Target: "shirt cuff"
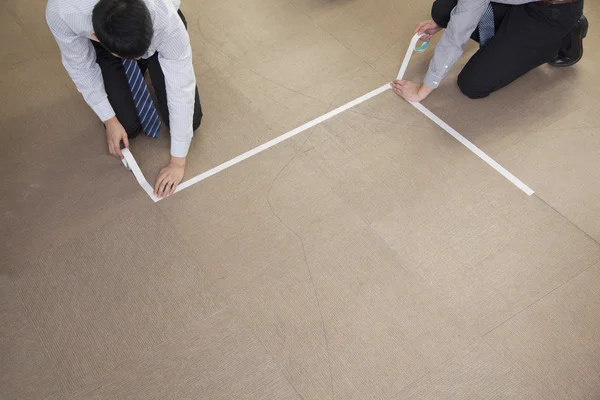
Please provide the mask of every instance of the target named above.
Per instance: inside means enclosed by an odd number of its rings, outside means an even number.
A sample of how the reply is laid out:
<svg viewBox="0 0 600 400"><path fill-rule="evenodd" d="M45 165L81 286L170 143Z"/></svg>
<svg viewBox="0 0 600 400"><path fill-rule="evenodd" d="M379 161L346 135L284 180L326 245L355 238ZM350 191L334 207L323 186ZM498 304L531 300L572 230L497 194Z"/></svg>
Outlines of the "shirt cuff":
<svg viewBox="0 0 600 400"><path fill-rule="evenodd" d="M430 71L429 70L424 80L424 84L429 87L433 89L439 88L438 87L442 79L434 74Z"/></svg>
<svg viewBox="0 0 600 400"><path fill-rule="evenodd" d="M191 140L187 141L179 141L172 138L171 139L171 156L183 158L187 156L191 142Z"/></svg>
<svg viewBox="0 0 600 400"><path fill-rule="evenodd" d="M97 115L101 121L105 122L110 119L116 115L108 99L105 99L104 101L97 105L91 108L93 109L93 110Z"/></svg>

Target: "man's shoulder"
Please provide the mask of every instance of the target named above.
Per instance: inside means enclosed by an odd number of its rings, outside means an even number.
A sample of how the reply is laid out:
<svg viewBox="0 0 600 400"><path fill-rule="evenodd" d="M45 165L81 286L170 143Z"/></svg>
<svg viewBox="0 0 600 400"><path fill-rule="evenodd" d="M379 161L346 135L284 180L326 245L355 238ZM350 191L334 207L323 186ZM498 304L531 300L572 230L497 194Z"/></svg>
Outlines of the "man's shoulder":
<svg viewBox="0 0 600 400"><path fill-rule="evenodd" d="M46 19L48 24L52 29L52 26L57 24L62 18L61 6L62 0L48 0L46 7Z"/></svg>
<svg viewBox="0 0 600 400"><path fill-rule="evenodd" d="M46 21L51 30L55 33L62 29L66 29L67 26L71 29L77 26L81 25L82 21L86 21L89 19L91 24L91 17L94 7L98 0L48 0L46 7Z"/></svg>
<svg viewBox="0 0 600 400"><path fill-rule="evenodd" d="M89 14L93 9L98 0L47 0L46 13L51 12L58 15L78 13Z"/></svg>
<svg viewBox="0 0 600 400"><path fill-rule="evenodd" d="M60 4L61 0L48 0L47 2L46 9L46 13L52 12L54 13L58 13L60 9Z"/></svg>
<svg viewBox="0 0 600 400"><path fill-rule="evenodd" d="M179 9L181 1L179 0L145 0L153 3L158 3L162 5L166 5L169 7L174 7L175 9Z"/></svg>

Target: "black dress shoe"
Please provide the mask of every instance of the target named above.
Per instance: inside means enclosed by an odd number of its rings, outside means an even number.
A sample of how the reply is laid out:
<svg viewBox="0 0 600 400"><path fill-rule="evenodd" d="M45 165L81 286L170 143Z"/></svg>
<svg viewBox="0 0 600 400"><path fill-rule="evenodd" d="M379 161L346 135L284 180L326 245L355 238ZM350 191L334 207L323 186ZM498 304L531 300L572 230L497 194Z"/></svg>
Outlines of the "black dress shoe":
<svg viewBox="0 0 600 400"><path fill-rule="evenodd" d="M559 50L558 54L554 60L550 62L550 65L557 67L568 67L573 65L580 61L583 55L583 40L587 35L589 24L586 17L582 16L575 28L570 32L570 44L568 48Z"/></svg>

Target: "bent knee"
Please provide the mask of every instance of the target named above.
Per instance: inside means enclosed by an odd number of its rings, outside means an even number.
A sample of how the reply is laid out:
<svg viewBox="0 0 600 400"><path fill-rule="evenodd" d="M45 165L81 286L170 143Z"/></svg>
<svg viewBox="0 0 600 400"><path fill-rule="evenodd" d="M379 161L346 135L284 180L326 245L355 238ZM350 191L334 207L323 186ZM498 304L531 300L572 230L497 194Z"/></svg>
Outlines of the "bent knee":
<svg viewBox="0 0 600 400"><path fill-rule="evenodd" d="M451 12L454 7L450 7L449 2L445 0L435 0L432 6L431 13L431 17L434 22L439 26L443 28L447 28L451 17Z"/></svg>
<svg viewBox="0 0 600 400"><path fill-rule="evenodd" d="M194 131L198 130L201 124L201 116L199 119L194 121L193 124L193 131Z"/></svg>
<svg viewBox="0 0 600 400"><path fill-rule="evenodd" d="M203 115L202 109L200 105L195 111L193 119L193 131L196 131L200 127Z"/></svg>
<svg viewBox="0 0 600 400"><path fill-rule="evenodd" d="M141 122L137 122L139 123L135 123L124 125L123 126L126 132L129 139L132 139L136 137L142 132L143 132L143 128Z"/></svg>
<svg viewBox="0 0 600 400"><path fill-rule="evenodd" d="M491 92L490 88L485 88L475 79L467 74L461 73L458 77L457 83L460 90L464 95L471 99L481 99L489 96Z"/></svg>

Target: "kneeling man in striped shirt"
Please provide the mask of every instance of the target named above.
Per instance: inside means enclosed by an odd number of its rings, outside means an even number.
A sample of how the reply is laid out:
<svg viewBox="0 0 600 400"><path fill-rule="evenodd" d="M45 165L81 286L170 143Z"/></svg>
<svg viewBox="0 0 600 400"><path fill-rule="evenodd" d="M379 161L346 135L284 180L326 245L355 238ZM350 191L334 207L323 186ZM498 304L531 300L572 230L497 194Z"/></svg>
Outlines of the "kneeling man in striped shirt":
<svg viewBox="0 0 600 400"><path fill-rule="evenodd" d="M109 152L122 158L121 143L128 148L130 140L141 132L152 137L158 137L162 122L171 130L170 162L161 171L155 185L155 194L161 197L171 194L182 180L185 169L185 162L194 131L201 125L202 111L192 61L192 54L185 17L179 9L180 0L48 0L46 12L47 22L59 46L64 66L86 101L105 125ZM149 72L158 105L156 109L144 80L145 71Z"/></svg>

